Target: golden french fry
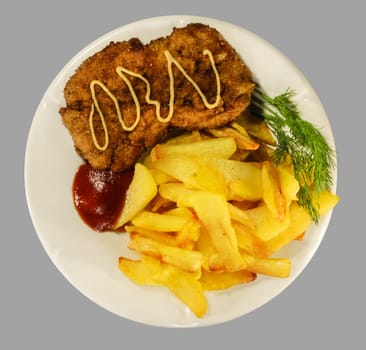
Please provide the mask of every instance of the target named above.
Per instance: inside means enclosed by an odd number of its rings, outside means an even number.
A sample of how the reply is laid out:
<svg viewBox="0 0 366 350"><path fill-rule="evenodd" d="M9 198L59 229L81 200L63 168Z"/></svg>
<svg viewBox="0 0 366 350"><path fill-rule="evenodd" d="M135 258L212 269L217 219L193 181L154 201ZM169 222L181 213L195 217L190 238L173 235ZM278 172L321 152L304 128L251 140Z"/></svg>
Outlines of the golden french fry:
<svg viewBox="0 0 366 350"><path fill-rule="evenodd" d="M256 201L262 199L262 195L261 166L259 163L249 162L243 162L232 160L213 158L207 160L211 167L215 167L223 176L230 191L237 195L243 199L252 200Z"/></svg>
<svg viewBox="0 0 366 350"><path fill-rule="evenodd" d="M248 134L260 140L269 145L276 146L276 140L271 132L263 118L258 117L253 115L246 111L239 116L237 123L244 127Z"/></svg>
<svg viewBox="0 0 366 350"><path fill-rule="evenodd" d="M160 184L172 182L177 182L175 181L177 180L170 176L166 173L158 169L154 168L153 164L152 164L148 167L157 185L159 186Z"/></svg>
<svg viewBox="0 0 366 350"><path fill-rule="evenodd" d="M291 263L290 259L286 258L262 258L243 253L242 255L247 265L246 269L254 273L267 275L275 277L282 277L284 278L290 276L291 267Z"/></svg>
<svg viewBox="0 0 366 350"><path fill-rule="evenodd" d="M198 155L203 158L209 157L222 158L228 159L235 152L236 148L236 144L234 138L230 137L224 138L218 138L206 139L194 142L189 143L175 144L170 143L160 144L154 147L152 154L152 159L157 160L172 156L178 158L182 156L195 157Z"/></svg>
<svg viewBox="0 0 366 350"><path fill-rule="evenodd" d="M291 202L292 201L296 201L297 199L297 194L299 190L299 184L295 177L294 173L292 168L289 167L282 164L280 164L277 168L281 191L286 199L286 205L288 206Z"/></svg>
<svg viewBox="0 0 366 350"><path fill-rule="evenodd" d="M326 190L321 193L320 194L318 199L319 205L319 215L324 215L334 207L336 206L339 200L339 197L328 190Z"/></svg>
<svg viewBox="0 0 366 350"><path fill-rule="evenodd" d="M183 183L189 188L207 190L212 192L226 194L227 190L226 183L224 178L218 169L215 168L195 157L182 155L178 157L167 157L158 160L153 164L153 168L163 172L169 176Z"/></svg>
<svg viewBox="0 0 366 350"><path fill-rule="evenodd" d="M261 205L257 207L246 211L250 221L254 226L253 232L257 236L264 241L267 241L278 235L279 233L283 231L289 226L290 220L289 211L287 211L284 219L280 221L275 219L270 211L266 205Z"/></svg>
<svg viewBox="0 0 366 350"><path fill-rule="evenodd" d="M164 198L176 203L178 207L192 207L191 200L192 196L197 192L199 192L197 190L189 189L186 187L181 183L170 183L166 184L163 184L159 186L159 194Z"/></svg>
<svg viewBox="0 0 366 350"><path fill-rule="evenodd" d="M262 257L269 257L272 253L265 242L258 237L252 233L250 228L238 222L233 222L233 226L236 233L237 240L239 248L243 249L248 253L255 256Z"/></svg>
<svg viewBox="0 0 366 350"><path fill-rule="evenodd" d="M177 234L176 239L178 243L178 246L183 247L188 247L192 245L192 243L197 241L199 237L201 224L198 220L194 221L188 221L184 226Z"/></svg>
<svg viewBox="0 0 366 350"><path fill-rule="evenodd" d="M161 276L163 275L163 271L161 265L159 261L153 258L149 257L145 257L141 260L131 260L124 257L119 257L119 269L129 278L136 283L142 285L161 285Z"/></svg>
<svg viewBox="0 0 366 350"><path fill-rule="evenodd" d="M191 274L185 272L178 269L170 268L169 272L166 279L164 283L185 305L189 307L192 312L198 317L201 318L206 314L208 306L207 300L202 289L201 283Z"/></svg>
<svg viewBox="0 0 366 350"><path fill-rule="evenodd" d="M311 218L304 208L300 207L296 202L292 202L289 209L289 216L290 218L288 227L272 238L267 243L272 252L276 252L281 248L292 241L308 228L312 222Z"/></svg>
<svg viewBox="0 0 366 350"><path fill-rule="evenodd" d="M235 285L239 284L253 282L256 278L256 274L245 270L233 272L213 272L203 271L200 280L202 287L203 291L218 290L222 290L227 289Z"/></svg>
<svg viewBox="0 0 366 350"><path fill-rule="evenodd" d="M262 164L262 177L263 195L263 199L265 203L271 212L275 219L281 221L285 217L286 211L286 204L285 199L281 191L280 181L278 175L277 170L272 162L268 161L264 161Z"/></svg>
<svg viewBox="0 0 366 350"><path fill-rule="evenodd" d="M163 213L166 215L180 216L186 219L187 220L195 220L196 218L196 217L193 212L193 211L188 208L184 207L177 207L166 211Z"/></svg>
<svg viewBox="0 0 366 350"><path fill-rule="evenodd" d="M237 124L236 127L225 127L214 129L209 129L208 132L215 136L220 138L227 137L231 137L235 139L236 144L239 149L246 150L256 150L259 146L259 144L252 139L245 130L245 129Z"/></svg>
<svg viewBox="0 0 366 350"><path fill-rule="evenodd" d="M127 225L125 228L128 233L134 234L138 234L151 239L158 242L171 246L178 247L179 245L175 235L169 233L158 231L156 231L132 225Z"/></svg>
<svg viewBox="0 0 366 350"><path fill-rule="evenodd" d="M301 234L308 229L308 227L312 224L312 220L306 210L298 205L297 202L292 202L289 209L289 218L290 218L288 227L268 241L268 246L274 253L289 243ZM339 200L338 196L328 191L324 191L320 194L319 201L319 211L320 215L323 215L335 206Z"/></svg>
<svg viewBox="0 0 366 350"><path fill-rule="evenodd" d="M213 244L208 232L204 226L201 226L200 234L199 238L197 242L197 249L201 252L203 257L202 268L208 271L225 271L224 261L221 259L219 254Z"/></svg>
<svg viewBox="0 0 366 350"><path fill-rule="evenodd" d="M196 272L201 270L202 262L202 255L199 251L194 251L171 246L137 234L131 234L131 240L129 244L129 248L137 251L143 254L149 255L158 259L166 263L177 267L187 272Z"/></svg>
<svg viewBox="0 0 366 350"><path fill-rule="evenodd" d="M262 188L258 186L253 186L249 183L239 180L233 180L229 185L229 199L236 199L250 201L257 201L261 199L262 197Z"/></svg>
<svg viewBox="0 0 366 350"><path fill-rule="evenodd" d="M186 223L184 225L182 229L177 232L176 239L178 246L185 248L192 247L193 243L197 241L199 237L200 233L201 224L199 220L192 210L188 208L182 207L178 207L165 212L163 213L166 215L182 216L186 219Z"/></svg>
<svg viewBox="0 0 366 350"><path fill-rule="evenodd" d="M137 215L135 217L132 221L134 232L142 233L154 239L153 232L173 232L177 233L174 238L175 244L168 244L190 249L193 247L193 243L198 239L200 227L200 223L197 217L187 208L175 208L161 213L155 213L144 210Z"/></svg>
<svg viewBox="0 0 366 350"><path fill-rule="evenodd" d="M175 232L179 231L183 228L187 221L187 219L181 216L171 215L166 215L143 210L138 214L131 220L132 224L136 226L153 230L157 231L168 232Z"/></svg>
<svg viewBox="0 0 366 350"><path fill-rule="evenodd" d="M250 218L246 212L235 205L229 202L228 201L228 206L231 219L238 222L243 224L251 229L253 229L255 228L254 224L250 219Z"/></svg>

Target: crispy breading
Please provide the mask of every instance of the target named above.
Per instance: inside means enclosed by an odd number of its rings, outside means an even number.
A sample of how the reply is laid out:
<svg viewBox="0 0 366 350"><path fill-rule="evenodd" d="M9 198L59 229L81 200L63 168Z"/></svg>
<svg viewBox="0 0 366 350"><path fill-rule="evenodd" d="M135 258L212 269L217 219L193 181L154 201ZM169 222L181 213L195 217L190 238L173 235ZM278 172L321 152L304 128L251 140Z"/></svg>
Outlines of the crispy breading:
<svg viewBox="0 0 366 350"><path fill-rule="evenodd" d="M251 73L239 56L218 31L206 25L195 23L182 28L174 28L171 35L154 40L145 46L137 37L121 42L112 42L106 47L84 61L67 83L64 90L66 107L59 109L64 123L69 130L79 154L96 169L111 169L116 172L125 170L132 166L145 150L159 142L165 137L171 127L189 130L220 127L235 119L248 107L254 85L251 80ZM173 70L175 91L174 114L169 123L163 123L157 120L155 107L145 102L146 86L140 79L129 76L141 106L141 121L133 131L124 131L119 123L113 101L102 89L96 87L96 97L105 116L110 140L108 148L104 151L98 150L94 145L89 125L89 115L93 102L90 90L90 81L95 80L101 81L117 99L127 125L131 125L136 117L136 107L128 88L116 72L118 65L144 76L151 83L151 98L161 102L161 116L168 116L170 94L167 61L164 53L167 49L198 85L211 104L215 101L217 90L215 74L208 58L202 53L205 48L212 52L221 83L221 102L215 109L207 109L194 87L173 64ZM95 134L100 143L104 143L104 130L97 114L94 118Z"/></svg>

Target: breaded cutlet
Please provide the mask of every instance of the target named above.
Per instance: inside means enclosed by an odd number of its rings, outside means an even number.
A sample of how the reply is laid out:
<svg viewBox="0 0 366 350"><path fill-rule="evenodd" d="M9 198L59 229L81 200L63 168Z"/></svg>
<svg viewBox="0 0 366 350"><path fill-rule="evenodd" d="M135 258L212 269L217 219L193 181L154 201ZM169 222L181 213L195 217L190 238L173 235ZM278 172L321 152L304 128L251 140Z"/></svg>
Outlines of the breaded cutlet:
<svg viewBox="0 0 366 350"><path fill-rule="evenodd" d="M156 39L145 45L137 37L121 42L112 42L106 47L84 61L67 82L64 91L66 106L60 109L63 122L69 131L79 154L95 169L110 169L116 172L123 171L133 166L136 161L147 149L163 140L171 128L191 130L220 127L234 120L248 107L254 86L250 71L236 52L217 30L206 25L194 23L182 28L174 28L169 36ZM104 116L109 139L108 147L103 151L96 147L95 138L100 145L105 143L105 129L98 114L94 110L93 121L94 141L89 121L92 106L96 104L92 97L90 83L96 80L102 83L115 97L127 126L133 124L136 118L136 106L129 88L116 71L116 67L123 67L142 76L151 84L151 99L159 101L161 106L161 116L165 117L169 114L170 98L167 50L203 92L209 103L215 103L217 92L216 76L213 66L204 50L210 50L221 84L221 97L216 108L207 108L194 86L173 63L172 68L174 79L174 113L169 122L162 122L157 119L154 105L146 103L146 83L130 74L128 78L136 93L141 109L141 120L131 132L123 129L117 115L115 101L99 86L95 87L95 97Z"/></svg>

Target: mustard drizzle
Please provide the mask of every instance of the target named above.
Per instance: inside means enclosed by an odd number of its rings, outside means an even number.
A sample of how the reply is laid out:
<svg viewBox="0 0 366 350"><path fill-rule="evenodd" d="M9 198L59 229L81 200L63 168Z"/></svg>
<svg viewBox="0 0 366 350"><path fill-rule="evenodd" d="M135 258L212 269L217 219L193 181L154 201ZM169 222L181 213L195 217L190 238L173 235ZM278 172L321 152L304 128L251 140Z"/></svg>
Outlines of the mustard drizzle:
<svg viewBox="0 0 366 350"><path fill-rule="evenodd" d="M136 118L133 124L128 127L125 123L117 99L105 85L100 80L93 80L90 84L90 89L93 102L91 106L91 110L89 116L89 126L94 145L99 151L105 151L109 144L109 135L104 115L99 105L96 95L95 86L99 86L112 100L116 110L117 116L123 130L128 131L133 131L137 126L141 118L141 107L137 97L136 92L126 74L139 79L145 83L146 87L145 102L155 106L157 120L163 123L169 122L172 118L174 114L174 104L175 96L173 66L174 64L195 89L199 95L206 108L211 109L215 108L220 105L221 97L221 84L219 74L217 70L212 52L206 48L203 52L209 59L216 78L216 86L217 88L216 99L214 103L209 103L205 95L197 84L188 74L182 66L171 54L168 50L163 51L167 60L167 66L169 78L169 90L170 94L168 115L165 118L161 116L160 109L161 105L159 101L151 99L151 89L150 82L142 75L120 66L116 68L116 72L121 79L125 82L134 101L136 109ZM104 132L104 144L101 146L96 138L94 126L94 119L95 109L96 109L102 124Z"/></svg>

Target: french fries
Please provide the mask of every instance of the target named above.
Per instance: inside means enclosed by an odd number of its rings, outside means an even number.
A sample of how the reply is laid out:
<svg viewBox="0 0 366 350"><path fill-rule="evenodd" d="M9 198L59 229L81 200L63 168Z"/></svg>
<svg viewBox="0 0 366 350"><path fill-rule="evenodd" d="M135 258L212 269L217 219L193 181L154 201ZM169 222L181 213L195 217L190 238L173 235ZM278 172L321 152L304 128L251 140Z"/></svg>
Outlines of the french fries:
<svg viewBox="0 0 366 350"><path fill-rule="evenodd" d="M255 153L250 161L237 160L238 152L258 152L258 145L273 144L273 139L259 120L256 125L249 127L248 132L241 126L235 124L222 130L208 130L208 134L217 136L205 136L198 132L187 133L153 148L142 165L136 165L140 179L135 179L134 190L147 186L150 194L132 208L140 208L119 221L130 235L129 248L141 254L141 260L119 259L119 269L136 284L165 286L185 304L199 318L206 314L208 306L205 292L226 289L239 284L253 283L261 274L285 279L291 272L291 260L287 257L271 257L275 253L294 240L304 239L304 233L312 223L310 216L297 202L298 183L290 165L282 164L277 167L266 157L257 162L259 154ZM337 204L339 197L326 190L319 198L320 214L324 214Z"/></svg>

